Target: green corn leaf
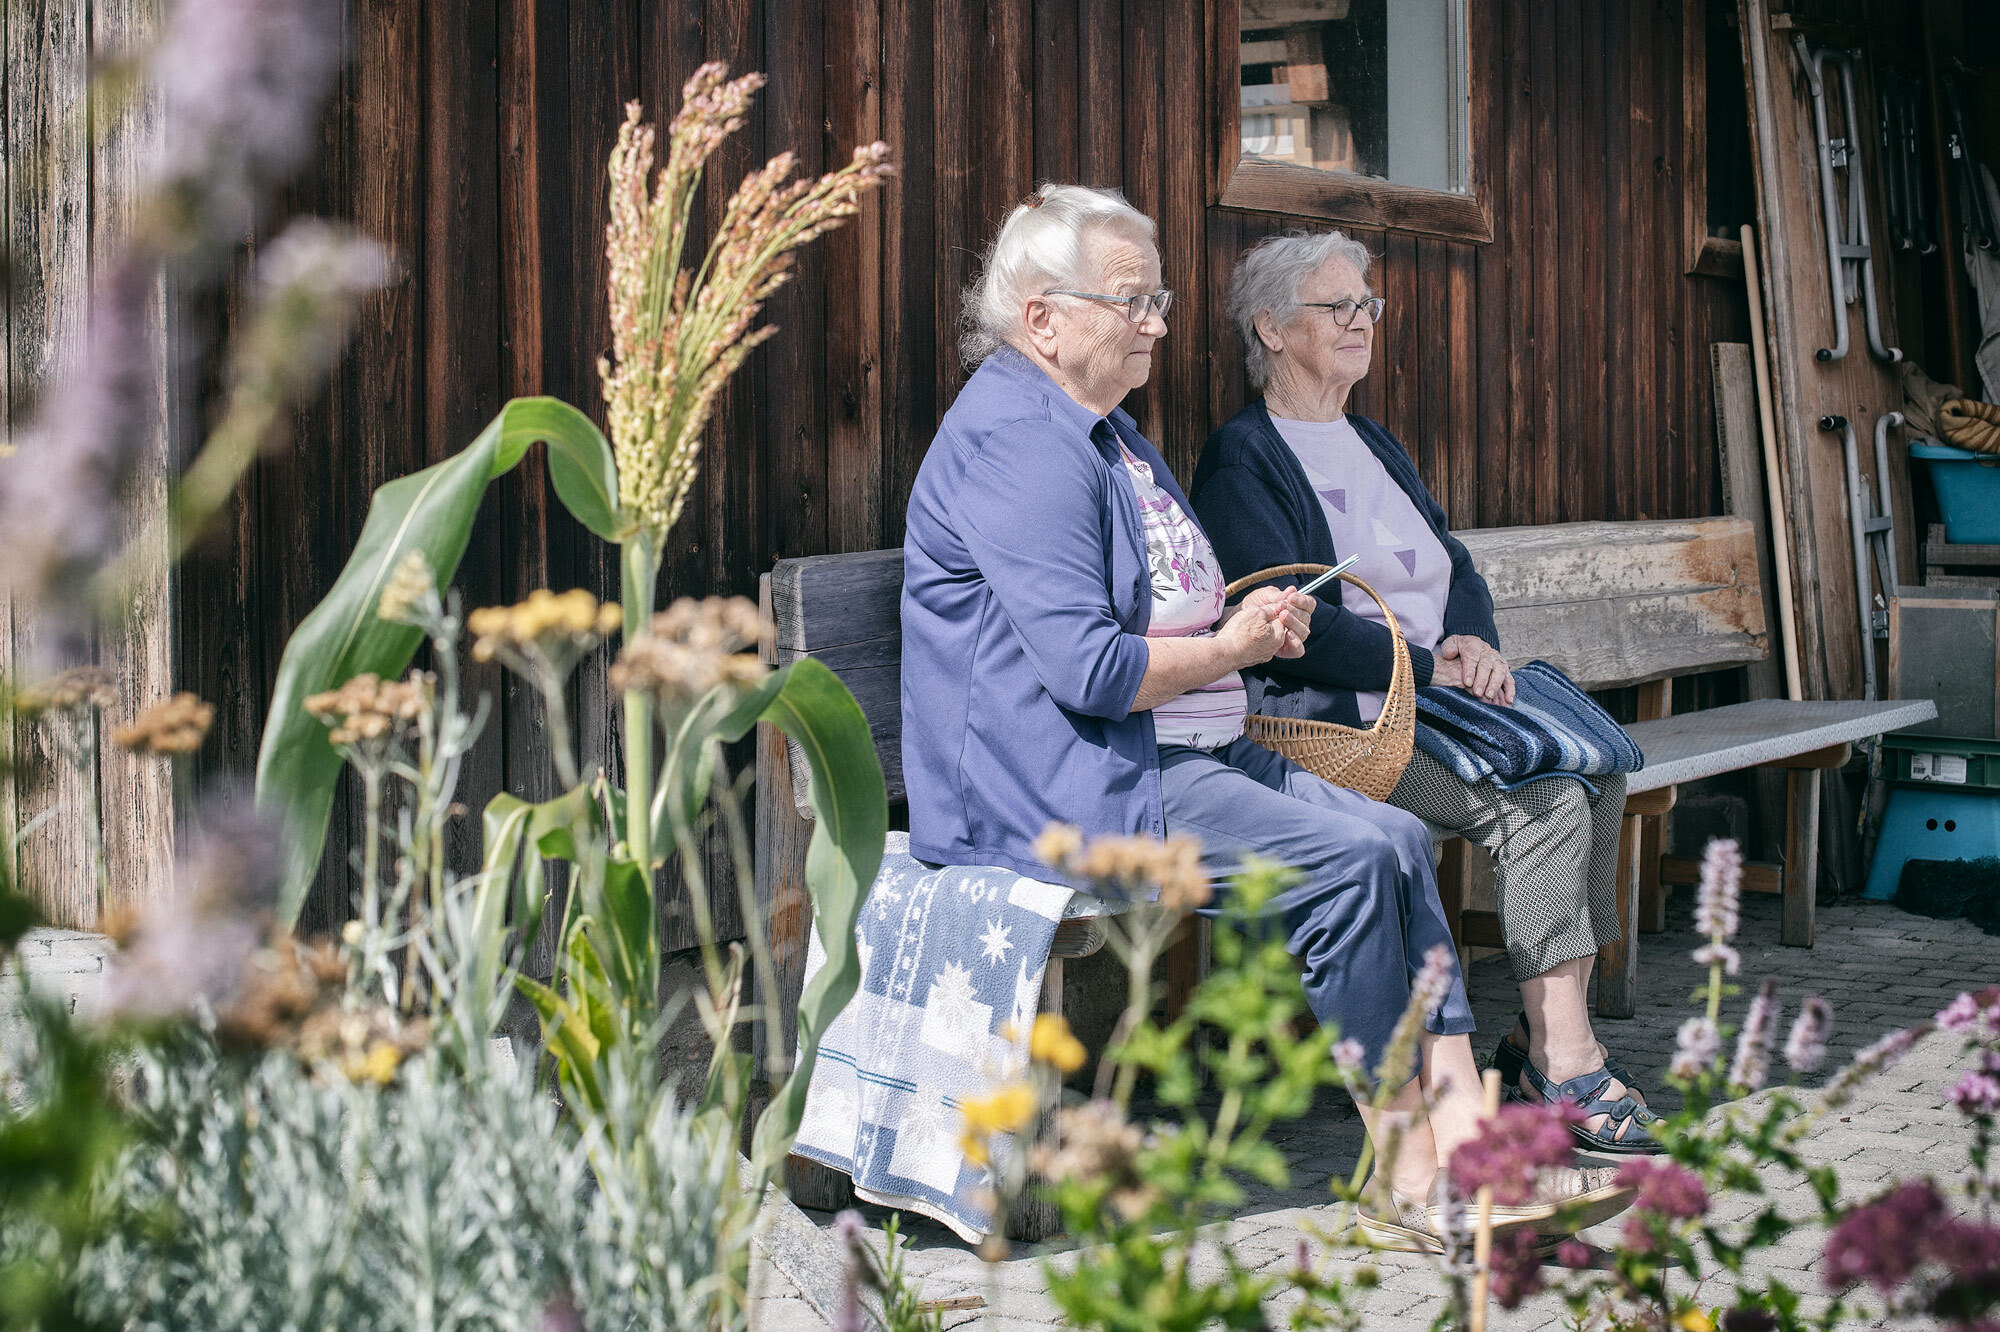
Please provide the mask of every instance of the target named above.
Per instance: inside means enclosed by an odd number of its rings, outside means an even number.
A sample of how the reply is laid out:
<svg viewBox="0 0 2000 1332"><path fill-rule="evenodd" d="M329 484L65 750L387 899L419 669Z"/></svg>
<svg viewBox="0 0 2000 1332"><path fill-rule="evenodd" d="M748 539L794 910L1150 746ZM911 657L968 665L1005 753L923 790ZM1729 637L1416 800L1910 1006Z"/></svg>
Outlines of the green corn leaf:
<svg viewBox="0 0 2000 1332"><path fill-rule="evenodd" d="M442 585L451 581L469 541L471 528L488 485L517 465L533 441L547 442L551 478L560 497L578 520L607 540L622 540L629 526L617 509L615 470L608 442L584 414L552 398L524 398L510 401L469 446L454 457L379 488L360 538L332 590L295 630L281 657L257 766L257 804L278 818L286 834L287 864L277 912L286 924L294 920L322 853L330 808L341 765L322 725L303 710L304 699L368 671L389 679L403 673L420 643L420 629L379 620L376 610L383 588L409 550L422 550Z"/></svg>
<svg viewBox="0 0 2000 1332"><path fill-rule="evenodd" d="M603 1047L583 1016L552 989L529 977L516 976L516 988L537 1008L546 1045L556 1062L558 1078L569 1095L600 1115L605 1107L602 1082L598 1070Z"/></svg>
<svg viewBox="0 0 2000 1332"><path fill-rule="evenodd" d="M820 1038L859 986L860 965L854 928L880 863L887 826L886 787L864 713L838 677L818 661L806 657L779 671L768 702L754 715L739 707L715 733L726 744L742 737L758 719L771 722L799 743L811 767L810 800L816 816L804 873L827 963L805 988L798 1010L797 1056L792 1071L757 1124L751 1149L755 1188L759 1190L775 1176L796 1137Z"/></svg>

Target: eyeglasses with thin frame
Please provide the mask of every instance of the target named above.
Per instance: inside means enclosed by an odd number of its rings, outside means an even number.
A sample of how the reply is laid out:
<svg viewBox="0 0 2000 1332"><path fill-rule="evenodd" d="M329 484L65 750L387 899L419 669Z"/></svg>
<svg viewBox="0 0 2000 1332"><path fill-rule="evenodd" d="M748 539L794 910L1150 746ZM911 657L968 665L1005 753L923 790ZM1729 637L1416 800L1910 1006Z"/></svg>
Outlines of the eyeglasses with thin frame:
<svg viewBox="0 0 2000 1332"><path fill-rule="evenodd" d="M1164 321L1176 293L1166 289L1123 296L1066 289L1048 289L1043 295L1064 295L1111 305L1124 307L1128 321L1135 325L1144 323L1150 314L1157 312Z"/></svg>
<svg viewBox="0 0 2000 1332"><path fill-rule="evenodd" d="M1358 302L1348 299L1330 303L1318 302L1300 302L1302 307L1330 310L1335 323L1342 328L1350 327L1357 313L1365 310L1371 325L1379 324L1386 304L1385 298L1377 296Z"/></svg>

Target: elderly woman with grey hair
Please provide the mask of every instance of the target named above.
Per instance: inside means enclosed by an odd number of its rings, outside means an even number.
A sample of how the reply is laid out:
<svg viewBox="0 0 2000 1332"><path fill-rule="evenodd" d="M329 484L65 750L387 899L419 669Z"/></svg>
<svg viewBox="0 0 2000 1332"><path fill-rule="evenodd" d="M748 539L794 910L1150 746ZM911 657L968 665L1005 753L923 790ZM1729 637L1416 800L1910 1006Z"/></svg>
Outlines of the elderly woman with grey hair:
<svg viewBox="0 0 2000 1332"><path fill-rule="evenodd" d="M1372 1134L1394 1123L1406 1130L1390 1181L1395 1203L1366 1222L1383 1243L1438 1249L1441 1169L1451 1150L1476 1132L1478 1076L1467 1036L1474 1026L1435 886L1428 833L1414 816L1326 783L1244 738L1243 670L1303 652L1315 601L1294 591L1261 590L1228 608L1218 559L1163 458L1118 404L1147 380L1174 296L1162 288L1154 224L1113 192L1047 184L1010 213L967 295L965 351L977 368L945 416L917 477L908 508L902 617L903 760L914 856L938 864L1001 866L1047 879L1032 846L1049 824L1075 824L1086 834L1190 834L1202 843L1205 868L1219 880L1252 853L1297 869L1297 880L1264 909L1304 967L1304 991L1316 1016L1361 1044L1372 1067L1419 986L1436 996L1420 1044L1421 1066L1386 1112L1367 1111ZM1551 1172L1539 1202L1502 1214L1511 1225L1544 1221L1561 1201L1600 1217L1626 1197L1602 1174ZM1436 1099L1428 1120L1420 1115L1425 1090Z"/></svg>
<svg viewBox="0 0 2000 1332"><path fill-rule="evenodd" d="M1196 511L1230 579L1277 564L1335 563L1341 554L1359 557L1354 572L1384 597L1404 632L1417 685L1459 687L1492 704L1512 705L1515 683L1498 645L1492 596L1399 442L1381 425L1345 411L1350 390L1368 373L1385 302L1366 284L1370 256L1363 245L1336 232L1272 236L1246 255L1235 276L1228 312L1244 340L1250 379L1265 392L1214 433L1200 458L1193 488ZM1598 948L1620 937L1615 891L1624 777L1544 777L1510 789L1466 780L1419 748L1388 801L1494 851L1500 922L1525 1009L1494 1057L1516 1096L1575 1104L1588 1115L1574 1130L1589 1148L1626 1153L1660 1150L1645 1127L1653 1120L1625 1070L1598 1042L1589 1019L1586 990ZM1377 604L1363 595L1343 599L1338 582L1319 597L1302 654L1253 666L1245 673L1252 711L1359 726L1379 717L1391 674L1394 642Z"/></svg>

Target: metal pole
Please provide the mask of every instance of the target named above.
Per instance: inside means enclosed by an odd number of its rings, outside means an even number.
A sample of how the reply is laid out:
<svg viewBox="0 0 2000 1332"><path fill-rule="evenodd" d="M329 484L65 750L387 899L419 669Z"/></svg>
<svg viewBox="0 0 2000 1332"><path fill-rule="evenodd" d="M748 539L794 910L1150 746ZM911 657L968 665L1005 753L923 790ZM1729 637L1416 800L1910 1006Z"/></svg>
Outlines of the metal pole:
<svg viewBox="0 0 2000 1332"><path fill-rule="evenodd" d="M1835 166L1825 105L1825 93L1821 65L1822 54L1811 50L1803 34L1794 31L1791 42L1807 77L1817 143L1817 158L1832 318L1835 336L1833 346L1816 349L1815 358L1822 363L1845 358L1848 351L1848 323L1846 309L1844 271L1840 252L1842 233L1833 175Z"/></svg>
<svg viewBox="0 0 2000 1332"><path fill-rule="evenodd" d="M1869 501L1861 480L1855 431L1847 418L1838 414L1820 417L1819 426L1824 431L1841 433L1847 487L1850 534L1853 552L1859 639L1863 672L1864 700L1873 701L1877 699L1873 633L1873 613L1866 519Z"/></svg>

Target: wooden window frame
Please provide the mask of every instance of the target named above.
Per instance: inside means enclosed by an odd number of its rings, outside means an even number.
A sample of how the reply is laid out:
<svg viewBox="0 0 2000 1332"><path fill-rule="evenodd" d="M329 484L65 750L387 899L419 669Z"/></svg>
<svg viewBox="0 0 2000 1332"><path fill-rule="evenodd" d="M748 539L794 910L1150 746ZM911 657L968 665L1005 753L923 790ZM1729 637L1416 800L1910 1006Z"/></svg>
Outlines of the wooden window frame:
<svg viewBox="0 0 2000 1332"><path fill-rule="evenodd" d="M1742 280L1744 276L1742 241L1708 235L1706 6L1716 0L1685 0L1682 6L1683 30L1683 166L1684 234L1687 238L1686 273Z"/></svg>
<svg viewBox="0 0 2000 1332"><path fill-rule="evenodd" d="M1491 69L1497 19L1494 0L1466 0L1469 119L1469 191L1462 193L1434 190L1365 176L1296 165L1242 161L1239 74L1236 52L1240 25L1240 0L1209 0L1207 32L1213 112L1210 134L1210 205L1323 220L1361 228L1395 230L1481 243L1491 243L1493 207L1484 165L1490 114L1496 92Z"/></svg>

